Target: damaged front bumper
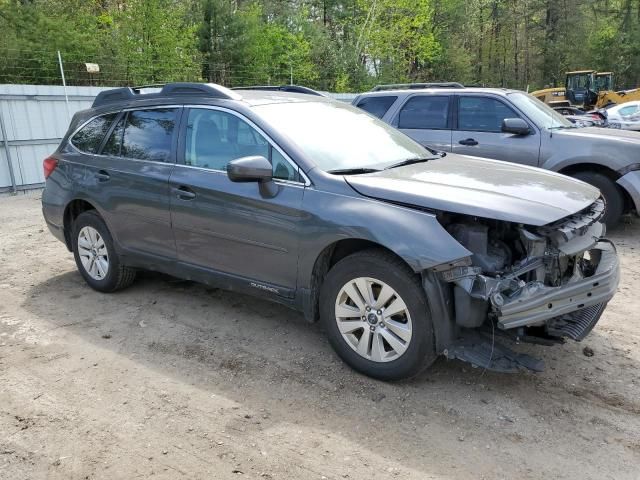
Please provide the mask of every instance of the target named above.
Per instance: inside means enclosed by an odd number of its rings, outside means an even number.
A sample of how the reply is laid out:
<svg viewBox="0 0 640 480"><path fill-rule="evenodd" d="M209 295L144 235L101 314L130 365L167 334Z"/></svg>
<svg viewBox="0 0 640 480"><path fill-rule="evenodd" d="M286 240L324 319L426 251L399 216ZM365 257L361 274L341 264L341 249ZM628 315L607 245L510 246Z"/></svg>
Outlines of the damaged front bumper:
<svg viewBox="0 0 640 480"><path fill-rule="evenodd" d="M480 327L487 319L491 319L500 330L510 330L525 327L545 326L548 335L558 337L569 337L579 341L590 331L598 320L607 303L616 292L620 275L618 256L614 245L607 240L593 240L590 246L575 258L589 258L589 269L583 269L577 260L570 278L564 280L560 286L545 285L543 273L536 280L524 281L523 278L536 272L549 271L549 257L532 258L511 274L503 276L488 276L481 273L476 266L458 267L441 273L443 280L454 284L454 299L456 323L460 326L470 328Z"/></svg>
<svg viewBox="0 0 640 480"><path fill-rule="evenodd" d="M619 264L615 247L607 241L599 241L589 252L592 257L599 256L599 262L592 276L581 278L574 278L564 285L556 287L552 287L539 284L527 285L520 294L507 299L502 304L494 305L493 312L496 318L498 327L505 330L524 326L539 325L549 320L596 306L604 306L615 294L619 281ZM602 312L603 308L588 310L599 316Z"/></svg>
<svg viewBox="0 0 640 480"><path fill-rule="evenodd" d="M527 355L517 353L495 341L497 335L513 341L551 345L564 342L567 337L579 342L593 329L618 287L620 276L619 260L614 244L603 238L605 230L601 221L605 207L603 199L597 199L593 204L576 213L544 226L492 223L456 219L448 224L451 234L473 254L434 272L440 284L448 286L443 297L453 320L449 344L444 345L443 353L449 358L462 360L487 369L504 372L523 369L542 371L543 362Z"/></svg>

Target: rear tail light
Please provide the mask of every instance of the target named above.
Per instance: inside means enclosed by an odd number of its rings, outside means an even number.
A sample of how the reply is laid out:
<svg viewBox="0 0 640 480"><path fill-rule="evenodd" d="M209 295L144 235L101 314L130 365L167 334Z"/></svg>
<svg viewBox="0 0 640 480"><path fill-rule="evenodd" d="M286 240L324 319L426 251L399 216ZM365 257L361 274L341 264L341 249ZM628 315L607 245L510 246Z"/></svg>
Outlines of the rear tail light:
<svg viewBox="0 0 640 480"><path fill-rule="evenodd" d="M44 178L47 179L58 165L58 160L52 157L47 157L43 162Z"/></svg>

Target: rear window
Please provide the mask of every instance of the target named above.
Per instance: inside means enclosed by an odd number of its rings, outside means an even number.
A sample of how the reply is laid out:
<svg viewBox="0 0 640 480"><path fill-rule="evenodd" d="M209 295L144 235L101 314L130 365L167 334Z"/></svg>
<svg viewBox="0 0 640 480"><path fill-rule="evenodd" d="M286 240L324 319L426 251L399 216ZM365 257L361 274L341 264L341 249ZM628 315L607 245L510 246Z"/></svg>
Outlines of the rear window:
<svg viewBox="0 0 640 480"><path fill-rule="evenodd" d="M372 96L370 97L366 97L358 102L357 107L377 117L378 118L382 118L386 113L394 102L397 100L397 96Z"/></svg>
<svg viewBox="0 0 640 480"><path fill-rule="evenodd" d="M83 127L72 137L71 142L78 150L88 153L97 153L103 139L111 124L118 114L119 113L113 113L100 116L95 118L89 122Z"/></svg>
<svg viewBox="0 0 640 480"><path fill-rule="evenodd" d="M163 162L170 161L171 144L177 116L177 108L160 108L154 109L130 111L116 126L106 143L103 154L130 158Z"/></svg>
<svg viewBox="0 0 640 480"><path fill-rule="evenodd" d="M399 115L398 124L398 128L403 129L447 129L449 110L449 96L430 96L416 96L411 98L402 108Z"/></svg>

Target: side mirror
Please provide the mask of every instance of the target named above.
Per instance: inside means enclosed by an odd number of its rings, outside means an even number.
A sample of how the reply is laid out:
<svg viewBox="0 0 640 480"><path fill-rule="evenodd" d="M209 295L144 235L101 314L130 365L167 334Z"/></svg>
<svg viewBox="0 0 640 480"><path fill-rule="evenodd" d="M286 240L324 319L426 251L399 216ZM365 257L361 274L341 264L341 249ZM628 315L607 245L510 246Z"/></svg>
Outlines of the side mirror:
<svg viewBox="0 0 640 480"><path fill-rule="evenodd" d="M230 161L227 166L227 174L230 180L234 182L268 182L272 180L272 166L266 158L262 156L247 156Z"/></svg>
<svg viewBox="0 0 640 480"><path fill-rule="evenodd" d="M509 133L517 135L527 135L531 132L529 126L526 121L520 118L505 118L503 120L501 129L503 133Z"/></svg>

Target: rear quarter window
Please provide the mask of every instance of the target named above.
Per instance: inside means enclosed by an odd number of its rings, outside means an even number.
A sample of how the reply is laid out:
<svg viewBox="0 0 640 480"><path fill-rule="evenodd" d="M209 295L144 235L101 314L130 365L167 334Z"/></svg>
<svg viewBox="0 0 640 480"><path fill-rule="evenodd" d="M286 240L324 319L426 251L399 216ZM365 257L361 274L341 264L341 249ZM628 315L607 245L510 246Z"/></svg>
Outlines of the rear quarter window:
<svg viewBox="0 0 640 480"><path fill-rule="evenodd" d="M97 117L89 122L72 136L71 143L79 150L86 153L97 153L103 139L111 124L119 113L112 113Z"/></svg>
<svg viewBox="0 0 640 480"><path fill-rule="evenodd" d="M397 96L373 96L369 97L365 97L358 102L356 106L361 109L381 119L397 99Z"/></svg>

